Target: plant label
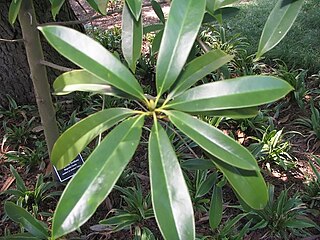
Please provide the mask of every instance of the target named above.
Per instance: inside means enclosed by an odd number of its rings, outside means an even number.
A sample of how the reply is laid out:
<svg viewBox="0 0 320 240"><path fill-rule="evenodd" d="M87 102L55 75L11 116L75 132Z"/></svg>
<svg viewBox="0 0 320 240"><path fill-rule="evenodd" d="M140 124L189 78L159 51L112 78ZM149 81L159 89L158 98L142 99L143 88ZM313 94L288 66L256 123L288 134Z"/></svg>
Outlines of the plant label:
<svg viewBox="0 0 320 240"><path fill-rule="evenodd" d="M58 179L59 179L60 182L63 182L69 179L74 175L84 162L82 157L79 153L78 156L69 164L64 168L60 170L58 170L53 166Z"/></svg>

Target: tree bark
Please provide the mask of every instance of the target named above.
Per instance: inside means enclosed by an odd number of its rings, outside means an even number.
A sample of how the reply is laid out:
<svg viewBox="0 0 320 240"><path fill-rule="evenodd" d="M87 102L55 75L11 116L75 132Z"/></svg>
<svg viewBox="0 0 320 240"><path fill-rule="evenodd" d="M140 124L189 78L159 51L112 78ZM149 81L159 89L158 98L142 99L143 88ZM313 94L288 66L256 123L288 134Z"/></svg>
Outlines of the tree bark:
<svg viewBox="0 0 320 240"><path fill-rule="evenodd" d="M8 94L16 100L18 104L35 103L35 97L33 89L32 81L30 77L30 72L26 56L26 53L23 42L8 42L0 40L0 81L1 85L0 92L0 105L6 106L8 102L6 95ZM14 29L8 21L8 11L11 0L0 0L0 39L21 39L22 37L20 25L17 20ZM50 4L49 0L34 0L35 9L39 23L53 22L53 20L51 15ZM62 66L71 67L74 66L59 54L42 39L42 43L45 59L46 60ZM72 10L68 1L66 1L55 21L65 21L76 20L76 16ZM62 72L49 68L48 69L48 74L49 82L51 83ZM83 27L79 25L74 27L78 30L83 31Z"/></svg>

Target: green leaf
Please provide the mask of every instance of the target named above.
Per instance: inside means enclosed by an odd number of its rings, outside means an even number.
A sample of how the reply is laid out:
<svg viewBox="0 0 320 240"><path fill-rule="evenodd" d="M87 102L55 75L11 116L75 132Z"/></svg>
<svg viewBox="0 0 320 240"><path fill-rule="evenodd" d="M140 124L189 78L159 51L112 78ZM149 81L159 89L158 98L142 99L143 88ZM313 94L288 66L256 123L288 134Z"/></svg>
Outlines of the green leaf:
<svg viewBox="0 0 320 240"><path fill-rule="evenodd" d="M139 21L140 15L141 17L142 4L142 0L125 0L125 2L128 6L131 12L136 20L137 21Z"/></svg>
<svg viewBox="0 0 320 240"><path fill-rule="evenodd" d="M255 171L250 171L234 167L214 157L212 157L213 162L220 170L224 175L239 197L247 204L254 209L263 209L266 205L268 201L268 192L266 184L259 170Z"/></svg>
<svg viewBox="0 0 320 240"><path fill-rule="evenodd" d="M134 114L133 110L122 108L114 108L100 111L87 117L66 130L58 139L54 145L51 156L51 161L53 165L60 169L64 167L72 161L84 148L88 144L97 136L101 133L105 131L124 119Z"/></svg>
<svg viewBox="0 0 320 240"><path fill-rule="evenodd" d="M205 0L176 0L172 2L167 23L165 27L162 42L160 47L156 70L156 83L158 96L159 96L171 87L177 78L185 63L193 45L202 21L205 10Z"/></svg>
<svg viewBox="0 0 320 240"><path fill-rule="evenodd" d="M129 9L126 3L125 3L123 7L122 18L122 49L124 56L124 57L132 71L135 72L137 59L138 60L140 58L141 52L143 33L142 23L142 19L140 16L137 21L129 10Z"/></svg>
<svg viewBox="0 0 320 240"><path fill-rule="evenodd" d="M186 169L193 170L202 170L211 169L215 167L215 165L210 161L206 159L189 159L182 162L180 163L181 167Z"/></svg>
<svg viewBox="0 0 320 240"><path fill-rule="evenodd" d="M292 86L288 83L278 78L267 76L246 76L237 78L214 82L198 86L190 89L185 92L166 105L165 108L171 108L188 112L201 112L217 110L222 110L252 107L272 102L279 99L284 96L292 90L293 90Z"/></svg>
<svg viewBox="0 0 320 240"><path fill-rule="evenodd" d="M62 74L54 81L53 86L56 95L63 95L68 94L75 91L85 91L115 96L120 97L130 97L130 96L108 84L107 82L84 70L74 70Z"/></svg>
<svg viewBox="0 0 320 240"><path fill-rule="evenodd" d="M151 56L152 55L153 56L159 51L163 35L163 32L165 31L161 30L157 33L156 34L152 42Z"/></svg>
<svg viewBox="0 0 320 240"><path fill-rule="evenodd" d="M37 220L28 212L23 208L17 205L12 202L6 201L4 205L4 209L9 218L16 222L21 224L24 228L34 236L39 238L40 239L47 239L49 236L47 229Z"/></svg>
<svg viewBox="0 0 320 240"><path fill-rule="evenodd" d="M65 1L66 0L50 0L51 4L51 11L54 21L56 17L56 16L59 12L61 8Z"/></svg>
<svg viewBox="0 0 320 240"><path fill-rule="evenodd" d="M107 13L107 8L108 0L87 0L87 1L92 8L96 11L103 15L106 15Z"/></svg>
<svg viewBox="0 0 320 240"><path fill-rule="evenodd" d="M283 38L287 33L293 24L305 0L278 0L275 6L269 16L263 30L260 40L258 50L256 57L258 59L264 54L278 44Z"/></svg>
<svg viewBox="0 0 320 240"><path fill-rule="evenodd" d="M193 112L189 114L196 115L210 116L214 116L219 117L217 116L227 117L235 119L250 118L254 117L258 114L258 110L257 107L251 107L247 108L241 108L237 109L221 110L212 111L198 112Z"/></svg>
<svg viewBox="0 0 320 240"><path fill-rule="evenodd" d="M68 184L58 203L53 219L52 233L54 238L57 238L75 230L83 224L93 215L97 208L110 192L126 166L132 157L139 143L141 135L144 118L143 116L139 116L124 121L110 132L93 152Z"/></svg>
<svg viewBox="0 0 320 240"><path fill-rule="evenodd" d="M27 192L28 191L25 185L23 180L19 174L14 168L11 164L10 166L10 170L11 172L14 176L16 180L17 189L23 193Z"/></svg>
<svg viewBox="0 0 320 240"><path fill-rule="evenodd" d="M213 1L215 2L215 10L216 10L220 8L224 7L239 1L240 0L217 0Z"/></svg>
<svg viewBox="0 0 320 240"><path fill-rule="evenodd" d="M164 24L160 23L161 24L157 23L159 24L155 23L157 24L148 25L143 27L143 33L144 35L151 32L156 32L164 29Z"/></svg>
<svg viewBox="0 0 320 240"><path fill-rule="evenodd" d="M131 213L125 213L123 214L117 215L100 221L99 224L110 225L116 225L121 224L130 220L133 220L138 221L139 219L139 215Z"/></svg>
<svg viewBox="0 0 320 240"><path fill-rule="evenodd" d="M32 235L33 234L27 233L18 233L20 234L8 235L9 236L0 237L0 240L39 240L39 238Z"/></svg>
<svg viewBox="0 0 320 240"><path fill-rule="evenodd" d="M215 186L213 192L210 205L209 214L209 222L211 229L216 229L219 225L222 219L223 206L222 189L221 187Z"/></svg>
<svg viewBox="0 0 320 240"><path fill-rule="evenodd" d="M234 140L230 137L226 135L218 129L212 126L185 113L177 111L168 111L164 112L169 116L170 121L181 131L195 142L205 150L214 156L231 165L237 167L244 169L251 170L259 170L259 168L256 161L249 151Z"/></svg>
<svg viewBox="0 0 320 240"><path fill-rule="evenodd" d="M174 86L172 91L170 92L168 97L169 99L175 97L179 95L192 86L199 80L219 68L233 59L233 56L227 54L220 50L213 50L195 59L186 65L184 69L179 76Z"/></svg>
<svg viewBox="0 0 320 240"><path fill-rule="evenodd" d="M39 29L43 34L51 45L61 54L79 66L96 76L104 80L118 89L123 91L141 100L147 101L144 95L141 87L138 82L129 70L111 53L100 44L86 35L67 27L51 25L49 26L39 27Z"/></svg>
<svg viewBox="0 0 320 240"><path fill-rule="evenodd" d="M181 239L186 240L195 238L195 231L193 209L187 186L184 179L177 157L166 133L159 123L157 121L152 128L149 141L149 167L151 186L152 203L156 220L164 239Z"/></svg>
<svg viewBox="0 0 320 240"><path fill-rule="evenodd" d="M9 14L8 19L11 25L13 26L16 20L19 13L22 0L12 0L9 8Z"/></svg>
<svg viewBox="0 0 320 240"><path fill-rule="evenodd" d="M212 173L203 181L199 187L196 192L195 197L201 197L208 193L214 185L216 183L217 177L217 173Z"/></svg>
<svg viewBox="0 0 320 240"><path fill-rule="evenodd" d="M162 23L165 24L165 19L164 14L162 10L161 6L157 1L153 0L151 0L151 4L154 11Z"/></svg>

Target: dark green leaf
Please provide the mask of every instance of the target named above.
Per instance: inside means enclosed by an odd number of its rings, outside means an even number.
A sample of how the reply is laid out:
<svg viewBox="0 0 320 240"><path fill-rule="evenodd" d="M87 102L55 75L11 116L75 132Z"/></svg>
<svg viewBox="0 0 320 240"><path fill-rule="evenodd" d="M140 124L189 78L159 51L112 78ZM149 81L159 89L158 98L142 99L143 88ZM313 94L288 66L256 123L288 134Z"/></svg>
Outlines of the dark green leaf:
<svg viewBox="0 0 320 240"><path fill-rule="evenodd" d="M56 95L63 95L68 94L75 91L85 91L97 93L114 96L121 97L129 97L131 96L115 88L109 84L104 80L84 70L75 70L61 74L54 82L53 87Z"/></svg>
<svg viewBox="0 0 320 240"><path fill-rule="evenodd" d="M8 19L11 25L13 26L16 20L19 13L22 0L12 0L9 8L9 14Z"/></svg>
<svg viewBox="0 0 320 240"><path fill-rule="evenodd" d="M138 82L132 74L116 57L97 42L84 34L72 29L66 27L50 25L51 26L39 27L39 28L50 44L59 52L64 56L79 66L117 88L141 100L147 101L144 95L141 87Z"/></svg>
<svg viewBox="0 0 320 240"><path fill-rule="evenodd" d="M274 77L266 76L246 76L237 78L214 82L198 86L190 89L185 92L166 105L166 108L171 108L188 112L197 112L217 110L222 110L252 107L272 102L279 99L284 96L292 90L293 90L292 86L285 81Z"/></svg>
<svg viewBox="0 0 320 240"><path fill-rule="evenodd" d="M51 160L53 165L60 169L64 167L72 161L84 148L88 144L97 136L101 133L105 131L124 119L134 114L133 110L121 108L115 108L113 109L107 109L93 114L77 123L65 131L58 139L54 145L51 156Z"/></svg>
<svg viewBox="0 0 320 240"><path fill-rule="evenodd" d="M255 209L263 209L268 201L268 192L266 184L260 172L261 171L250 171L234 167L218 159L213 157L212 159L214 163L220 170L224 175L233 188L242 200L252 208Z"/></svg>
<svg viewBox="0 0 320 240"><path fill-rule="evenodd" d="M161 30L157 33L156 34L152 42L152 44L151 55L154 56L159 50L161 42L163 35L163 30Z"/></svg>
<svg viewBox="0 0 320 240"><path fill-rule="evenodd" d="M102 14L102 15L106 15L108 13L106 12L107 8L108 0L86 0L94 10Z"/></svg>
<svg viewBox="0 0 320 240"><path fill-rule="evenodd" d="M176 0L172 2L168 19L165 28L162 42L160 47L156 71L156 83L158 96L159 96L171 87L177 78L185 63L193 45L202 21L205 10L205 0Z"/></svg>
<svg viewBox="0 0 320 240"><path fill-rule="evenodd" d="M192 204L187 187L174 150L166 133L159 123L157 121L152 128L149 141L149 167L151 187L152 202L155 216L159 227L164 239L177 239L190 240L195 238L195 233L194 218Z"/></svg>
<svg viewBox="0 0 320 240"><path fill-rule="evenodd" d="M227 54L220 50L213 50L195 59L186 65L184 69L179 76L174 86L172 91L170 92L168 97L169 99L175 97L179 95L192 86L199 80L219 68L233 59L233 56Z"/></svg>
<svg viewBox="0 0 320 240"><path fill-rule="evenodd" d="M156 32L164 29L164 24L160 23L161 24L156 24L148 25L143 28L143 34L146 34L152 32Z"/></svg>
<svg viewBox="0 0 320 240"><path fill-rule="evenodd" d="M211 229L216 229L219 225L221 221L222 217L223 208L222 189L221 187L215 186L214 189L211 200L209 214L209 222Z"/></svg>
<svg viewBox="0 0 320 240"><path fill-rule="evenodd" d="M137 21L138 21L141 15L142 5L142 0L125 0L125 2L128 6L131 12L136 20Z"/></svg>
<svg viewBox="0 0 320 240"><path fill-rule="evenodd" d="M250 170L259 170L256 160L254 158L247 149L243 147L238 143L230 137L226 135L218 129L212 126L185 113L176 111L167 111L166 113L169 117L170 121L181 131L189 137L200 146L209 153L227 163L240 168Z"/></svg>
<svg viewBox="0 0 320 240"><path fill-rule="evenodd" d="M21 233L17 234L7 236L1 237L0 236L0 240L39 240L39 238L32 235L33 234L27 233Z"/></svg>
<svg viewBox="0 0 320 240"><path fill-rule="evenodd" d="M241 108L237 109L221 110L212 111L198 112L193 112L189 114L195 115L212 116L219 117L219 116L223 117L227 117L235 119L247 118L251 118L256 116L258 113L258 108L256 107L251 107L247 108Z"/></svg>
<svg viewBox="0 0 320 240"><path fill-rule="evenodd" d="M137 59L138 60L140 58L142 43L143 32L142 23L142 19L140 16L137 21L131 13L126 3L125 3L123 7L122 18L122 36L121 34L122 42L122 50L125 58L130 68L135 73Z"/></svg>
<svg viewBox="0 0 320 240"><path fill-rule="evenodd" d="M203 181L196 192L195 196L197 197L201 197L208 193L214 185L216 183L217 177L217 173L212 173Z"/></svg>
<svg viewBox="0 0 320 240"><path fill-rule="evenodd" d="M4 205L4 209L9 218L16 222L20 223L24 228L34 236L39 238L40 239L47 239L49 236L47 229L37 220L28 212L23 208L17 205L12 202L7 201Z"/></svg>
<svg viewBox="0 0 320 240"><path fill-rule="evenodd" d="M193 170L202 170L211 169L215 167L215 166L212 162L212 161L205 159L187 159L189 160L182 161L180 165L181 165L181 167L186 169Z"/></svg>
<svg viewBox="0 0 320 240"><path fill-rule="evenodd" d="M271 49L279 43L287 33L290 29L296 18L305 0L278 0L275 6L269 16L265 25L261 36L257 54L256 55L257 60L265 53Z"/></svg>
<svg viewBox="0 0 320 240"><path fill-rule="evenodd" d="M161 6L157 1L153 0L151 0L151 4L154 11L160 20L163 24L165 23L165 19L164 14L162 10Z"/></svg>
<svg viewBox="0 0 320 240"><path fill-rule="evenodd" d="M52 234L55 239L75 230L83 224L93 215L97 208L110 192L134 153L140 140L144 117L138 116L127 120L123 122L110 132L93 152L68 184L58 203L53 219Z"/></svg>
<svg viewBox="0 0 320 240"><path fill-rule="evenodd" d="M14 176L16 180L17 189L23 193L24 193L28 190L27 189L25 185L23 180L16 170L14 168L11 164L10 166L10 170L11 172Z"/></svg>

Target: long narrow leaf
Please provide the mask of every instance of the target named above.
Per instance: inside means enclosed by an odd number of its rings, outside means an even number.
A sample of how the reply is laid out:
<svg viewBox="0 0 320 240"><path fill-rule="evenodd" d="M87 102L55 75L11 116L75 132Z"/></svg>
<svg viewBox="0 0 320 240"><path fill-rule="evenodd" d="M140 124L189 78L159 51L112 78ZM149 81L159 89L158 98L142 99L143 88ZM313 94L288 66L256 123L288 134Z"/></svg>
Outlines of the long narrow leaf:
<svg viewBox="0 0 320 240"><path fill-rule="evenodd" d="M218 159L213 157L212 159L215 165L217 166L227 179L228 181L236 192L244 202L254 209L263 209L266 205L268 201L268 192L266 184L259 170L255 171L250 171L237 168L226 163Z"/></svg>
<svg viewBox="0 0 320 240"><path fill-rule="evenodd" d="M177 78L185 63L192 47L202 21L205 10L205 0L176 0L172 2L167 23L165 27L163 38L159 52L156 71L156 83L158 96L159 96L171 87Z"/></svg>
<svg viewBox="0 0 320 240"><path fill-rule="evenodd" d="M122 50L125 58L130 68L133 72L135 72L137 60L140 58L141 52L143 33L142 23L142 19L140 16L137 21L130 11L126 3L125 3L123 7L122 18Z"/></svg>
<svg viewBox="0 0 320 240"><path fill-rule="evenodd" d="M50 0L51 4L51 12L54 19L56 18L56 16L59 12L61 8L65 1L66 0Z"/></svg>
<svg viewBox="0 0 320 240"><path fill-rule="evenodd" d="M97 208L110 192L134 153L140 140L144 120L143 115L126 120L109 133L105 138L89 157L69 183L61 197L56 209L53 220L52 233L53 237L57 238L66 234L78 228L88 220L93 215Z"/></svg>
<svg viewBox="0 0 320 240"><path fill-rule="evenodd" d="M103 15L105 15L108 13L106 12L107 8L108 0L87 0L87 1L92 8L96 11Z"/></svg>
<svg viewBox="0 0 320 240"><path fill-rule="evenodd" d="M142 4L142 0L125 0L126 5L128 6L130 10L136 21L138 21L141 16Z"/></svg>
<svg viewBox="0 0 320 240"><path fill-rule="evenodd" d="M213 50L195 59L186 65L184 69L179 76L172 90L169 94L168 98L172 98L177 96L192 86L198 81L210 73L216 70L225 64L232 60L233 56L227 54L222 51L217 49L218 50Z"/></svg>
<svg viewBox="0 0 320 240"><path fill-rule="evenodd" d="M254 117L258 114L258 110L257 107L251 107L247 108L241 108L237 109L221 110L212 111L198 112L193 112L189 114L195 115L214 116L218 116L227 117L235 119L250 118Z"/></svg>
<svg viewBox="0 0 320 240"><path fill-rule="evenodd" d="M9 14L8 19L11 25L13 26L16 20L20 10L22 0L12 0L10 5L9 8Z"/></svg>
<svg viewBox="0 0 320 240"><path fill-rule="evenodd" d="M34 236L38 237L40 239L47 239L49 236L47 229L37 220L28 212L23 208L17 205L12 202L7 201L4 205L4 209L9 218L16 222L21 223L24 228Z"/></svg>
<svg viewBox="0 0 320 240"><path fill-rule="evenodd" d="M133 96L142 100L146 100L141 87L138 82L129 70L111 53L100 44L86 35L67 27L50 25L52 26L39 27L39 29L43 34L51 45L61 54L79 66L91 73L104 80L118 89L123 91Z"/></svg>
<svg viewBox="0 0 320 240"><path fill-rule="evenodd" d="M230 137L225 135L218 129L212 126L185 113L177 111L166 111L166 113L169 117L170 121L181 131L189 137L205 150L214 156L231 165L240 168L250 170L259 170L256 160L254 158L247 149L243 147Z"/></svg>
<svg viewBox="0 0 320 240"><path fill-rule="evenodd" d="M163 24L165 23L165 19L164 14L162 10L161 6L157 1L153 0L151 0L151 4L154 11L160 20Z"/></svg>
<svg viewBox="0 0 320 240"><path fill-rule="evenodd" d="M72 161L84 148L88 144L97 136L101 133L105 131L113 126L122 120L134 114L132 110L121 108L115 108L113 109L107 109L91 115L77 123L65 131L58 139L54 145L51 156L51 160L53 165L60 169L64 167Z"/></svg>
<svg viewBox="0 0 320 240"><path fill-rule="evenodd" d="M209 222L211 229L216 229L219 225L222 219L223 205L222 192L222 188L217 186L215 186L213 191L210 205L209 216Z"/></svg>
<svg viewBox="0 0 320 240"><path fill-rule="evenodd" d="M190 89L185 92L166 105L166 108L172 108L178 110L189 112L202 112L216 110L222 110L253 107L268 103L279 99L284 96L292 90L293 90L292 86L285 81L274 77L266 76L247 76L245 77L235 78L201 85Z"/></svg>
<svg viewBox="0 0 320 240"><path fill-rule="evenodd" d="M157 222L164 239L177 239L190 240L195 238L195 233L194 218L192 204L187 187L174 150L166 133L159 123L155 121L155 125L152 128L149 143L149 162L152 202L155 215Z"/></svg>
<svg viewBox="0 0 320 240"><path fill-rule="evenodd" d="M263 30L260 40L258 50L256 57L258 59L264 54L275 46L280 42L290 29L294 22L305 0L278 0L275 6L269 16Z"/></svg>
<svg viewBox="0 0 320 240"><path fill-rule="evenodd" d="M108 95L120 97L129 97L131 96L119 90L107 83L107 82L84 70L74 70L69 72L64 73L57 77L53 84L53 87L56 95L63 95L68 94L75 91L82 91L98 93Z"/></svg>

